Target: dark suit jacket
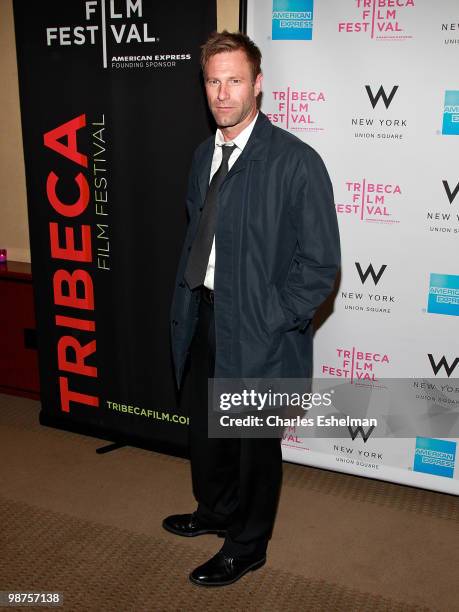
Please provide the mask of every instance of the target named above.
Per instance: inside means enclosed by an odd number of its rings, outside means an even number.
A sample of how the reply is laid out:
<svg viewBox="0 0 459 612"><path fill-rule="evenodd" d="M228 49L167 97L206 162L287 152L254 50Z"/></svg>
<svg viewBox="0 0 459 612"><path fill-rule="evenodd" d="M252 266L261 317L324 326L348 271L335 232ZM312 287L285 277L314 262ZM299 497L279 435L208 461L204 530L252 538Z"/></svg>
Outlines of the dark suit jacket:
<svg viewBox="0 0 459 612"><path fill-rule="evenodd" d="M215 238L216 242L215 297L216 355L215 378L300 378L312 376L312 331L310 323L317 308L332 290L340 259L339 236L332 187L325 165L316 151L289 133L272 125L265 115L260 112L247 145L225 178L220 189ZM179 266L171 313L172 346L177 380L179 385L195 328L200 297L200 291L190 291L183 277L191 245L195 236L207 190L214 147L214 137L210 137L195 150L189 180L187 205L190 221Z"/></svg>

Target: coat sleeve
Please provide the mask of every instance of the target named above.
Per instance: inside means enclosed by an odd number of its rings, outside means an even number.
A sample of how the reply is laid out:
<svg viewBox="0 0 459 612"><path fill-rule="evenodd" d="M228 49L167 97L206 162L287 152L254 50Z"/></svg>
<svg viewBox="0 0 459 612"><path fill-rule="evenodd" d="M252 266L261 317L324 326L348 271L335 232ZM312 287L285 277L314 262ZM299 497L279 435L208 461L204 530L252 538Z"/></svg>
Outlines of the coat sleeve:
<svg viewBox="0 0 459 612"><path fill-rule="evenodd" d="M297 175L293 181L291 214L296 232L297 242L293 258L285 284L280 293L280 297L286 320L284 329L306 328L318 307L332 291L340 262L340 240L332 186L327 170L321 158L314 150L310 149L306 158L296 171Z"/></svg>

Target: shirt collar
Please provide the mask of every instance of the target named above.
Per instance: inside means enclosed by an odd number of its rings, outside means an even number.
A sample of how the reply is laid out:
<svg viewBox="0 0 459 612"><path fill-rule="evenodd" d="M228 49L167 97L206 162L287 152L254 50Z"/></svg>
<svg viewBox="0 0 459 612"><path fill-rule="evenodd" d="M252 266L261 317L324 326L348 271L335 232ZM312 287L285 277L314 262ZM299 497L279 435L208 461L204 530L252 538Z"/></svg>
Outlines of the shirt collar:
<svg viewBox="0 0 459 612"><path fill-rule="evenodd" d="M249 139L259 114L258 111L256 115L250 124L240 132L240 134L231 141L225 141L222 133L220 129L217 129L215 137L215 145L220 147L224 145L234 144L236 146L242 151L246 145Z"/></svg>

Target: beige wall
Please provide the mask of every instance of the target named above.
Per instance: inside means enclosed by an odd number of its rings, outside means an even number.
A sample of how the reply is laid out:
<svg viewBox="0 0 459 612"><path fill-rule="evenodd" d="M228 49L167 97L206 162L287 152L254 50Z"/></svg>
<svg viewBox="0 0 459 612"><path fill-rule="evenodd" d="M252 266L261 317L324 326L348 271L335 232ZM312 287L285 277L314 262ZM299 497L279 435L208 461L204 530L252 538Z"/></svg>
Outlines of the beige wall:
<svg viewBox="0 0 459 612"><path fill-rule="evenodd" d="M238 30L239 24L239 0L217 0L217 26L219 31L226 29L231 32Z"/></svg>
<svg viewBox="0 0 459 612"><path fill-rule="evenodd" d="M0 181L1 189L0 212L0 248L7 248L9 260L30 262L25 177L19 102L17 67L12 4L12 0L0 0L0 71L2 83L0 94L0 153ZM219 30L226 29L233 31L238 30L239 8L239 0L217 0L217 24Z"/></svg>
<svg viewBox="0 0 459 612"><path fill-rule="evenodd" d="M0 94L0 163L0 183L1 187L0 214L0 248L7 248L9 260L30 261L25 179L19 100L12 0L0 0L0 71L2 83Z"/></svg>

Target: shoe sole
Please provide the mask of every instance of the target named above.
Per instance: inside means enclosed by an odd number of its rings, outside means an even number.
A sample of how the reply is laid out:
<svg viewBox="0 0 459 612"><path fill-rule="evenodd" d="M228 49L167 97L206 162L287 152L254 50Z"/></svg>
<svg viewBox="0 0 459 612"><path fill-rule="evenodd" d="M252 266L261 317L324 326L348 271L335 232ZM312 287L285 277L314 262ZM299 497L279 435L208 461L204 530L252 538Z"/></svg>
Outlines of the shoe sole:
<svg viewBox="0 0 459 612"><path fill-rule="evenodd" d="M202 535L208 535L206 534L216 535L219 537L225 537L227 532L225 531L227 530L209 529L205 530L205 529L191 533L183 532L175 529L169 526L163 522L162 527L167 531L176 535L184 537L194 537Z"/></svg>
<svg viewBox="0 0 459 612"><path fill-rule="evenodd" d="M195 580L190 573L189 580L195 585L205 587L217 587L226 586L234 583L237 581L249 572L255 571L265 565L267 559L265 558L256 562L247 568L240 574L236 577L231 580L227 581L218 582L210 583L205 583Z"/></svg>

